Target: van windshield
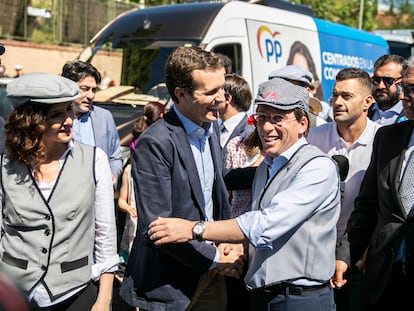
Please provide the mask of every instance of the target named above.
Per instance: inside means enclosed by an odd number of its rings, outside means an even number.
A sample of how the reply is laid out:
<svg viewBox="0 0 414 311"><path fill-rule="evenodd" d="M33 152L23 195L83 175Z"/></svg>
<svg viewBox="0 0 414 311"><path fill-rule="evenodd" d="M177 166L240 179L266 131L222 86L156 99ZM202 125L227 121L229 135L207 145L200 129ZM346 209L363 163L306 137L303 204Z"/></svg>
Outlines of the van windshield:
<svg viewBox="0 0 414 311"><path fill-rule="evenodd" d="M168 96L164 83L165 65L167 58L174 49L180 46L199 46L211 22L224 4L220 3L209 3L203 4L197 3L197 5L168 5L143 9L131 10L121 15L107 25L90 41L90 45L78 56L80 60L92 62L98 69L105 70L120 85L134 86L137 92L150 94L158 97L163 96ZM188 20L188 16L193 16L190 24Z"/></svg>

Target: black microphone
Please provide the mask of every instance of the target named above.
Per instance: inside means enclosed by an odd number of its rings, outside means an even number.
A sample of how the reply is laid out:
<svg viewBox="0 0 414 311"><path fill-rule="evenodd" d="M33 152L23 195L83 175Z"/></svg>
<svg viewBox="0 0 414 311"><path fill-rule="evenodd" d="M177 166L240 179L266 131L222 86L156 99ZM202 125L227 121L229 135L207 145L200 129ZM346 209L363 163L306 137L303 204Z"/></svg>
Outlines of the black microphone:
<svg viewBox="0 0 414 311"><path fill-rule="evenodd" d="M345 188L345 179L347 178L349 170L349 161L346 156L340 155L333 155L332 158L337 164L339 170L340 180L340 186L341 196L343 199Z"/></svg>
<svg viewBox="0 0 414 311"><path fill-rule="evenodd" d="M5 51L5 49L4 44L0 42L0 55L3 55Z"/></svg>

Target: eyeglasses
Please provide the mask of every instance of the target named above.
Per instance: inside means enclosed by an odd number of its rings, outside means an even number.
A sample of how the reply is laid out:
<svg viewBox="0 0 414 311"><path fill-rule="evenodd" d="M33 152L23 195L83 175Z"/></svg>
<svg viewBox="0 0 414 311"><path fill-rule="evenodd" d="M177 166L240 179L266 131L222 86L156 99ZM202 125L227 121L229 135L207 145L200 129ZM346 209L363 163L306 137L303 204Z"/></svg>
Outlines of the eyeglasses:
<svg viewBox="0 0 414 311"><path fill-rule="evenodd" d="M275 114L270 115L263 113L256 113L254 116L255 121L262 124L268 122L272 123L273 124L277 124L279 125L285 122L290 121L287 117L283 115Z"/></svg>
<svg viewBox="0 0 414 311"><path fill-rule="evenodd" d="M397 78L387 77L374 76L372 77L373 85L378 86L381 82L381 80L388 89L391 85L392 85L397 81L402 78L401 76Z"/></svg>
<svg viewBox="0 0 414 311"><path fill-rule="evenodd" d="M402 89L402 91L404 95L404 97L412 99L414 99L414 84L412 84L404 86L403 84L399 84L399 85Z"/></svg>

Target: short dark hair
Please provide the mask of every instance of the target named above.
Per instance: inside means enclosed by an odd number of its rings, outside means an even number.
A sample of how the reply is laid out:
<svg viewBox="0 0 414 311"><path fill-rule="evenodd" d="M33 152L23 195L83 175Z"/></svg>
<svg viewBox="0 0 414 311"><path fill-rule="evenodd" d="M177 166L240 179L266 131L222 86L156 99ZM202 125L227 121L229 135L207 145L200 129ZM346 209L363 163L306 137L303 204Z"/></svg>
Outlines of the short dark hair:
<svg viewBox="0 0 414 311"><path fill-rule="evenodd" d="M391 54L384 54L375 61L374 66L374 72L380 67L384 66L389 63L395 63L400 65L401 67L401 73L402 75L403 66L405 62L405 58L399 55Z"/></svg>
<svg viewBox="0 0 414 311"><path fill-rule="evenodd" d="M62 76L76 82L90 76L94 78L97 84L101 84L101 76L98 70L91 64L90 63L78 60L74 60L76 61L72 61L65 63L62 69Z"/></svg>
<svg viewBox="0 0 414 311"><path fill-rule="evenodd" d="M247 111L249 109L252 102L252 95L250 87L247 81L241 76L235 73L230 74L226 74L225 77L224 91L226 96L228 94L232 96L234 105L243 111Z"/></svg>
<svg viewBox="0 0 414 311"><path fill-rule="evenodd" d="M166 82L167 88L171 97L174 102L178 102L178 99L174 93L175 88L179 87L187 90L191 95L194 89L192 72L195 70L214 69L224 68L223 59L216 54L202 49L198 47L179 47L171 53L166 63Z"/></svg>
<svg viewBox="0 0 414 311"><path fill-rule="evenodd" d="M221 58L222 58L226 73L227 74L229 74L233 72L232 67L232 60L227 55L220 53L215 53Z"/></svg>
<svg viewBox="0 0 414 311"><path fill-rule="evenodd" d="M372 80L369 74L365 71L361 69L357 68L344 68L337 73L336 78L336 82L351 79L356 79L371 92L372 88Z"/></svg>

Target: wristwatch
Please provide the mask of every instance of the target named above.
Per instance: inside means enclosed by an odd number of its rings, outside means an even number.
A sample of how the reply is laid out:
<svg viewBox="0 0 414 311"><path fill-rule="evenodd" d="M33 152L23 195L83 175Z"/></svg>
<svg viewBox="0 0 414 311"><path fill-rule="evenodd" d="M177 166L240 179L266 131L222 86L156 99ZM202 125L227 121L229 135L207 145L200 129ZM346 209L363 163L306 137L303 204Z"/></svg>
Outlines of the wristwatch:
<svg viewBox="0 0 414 311"><path fill-rule="evenodd" d="M205 229L205 225L204 221L198 221L193 227L192 231L193 233L193 238L199 241L203 241L203 236Z"/></svg>

